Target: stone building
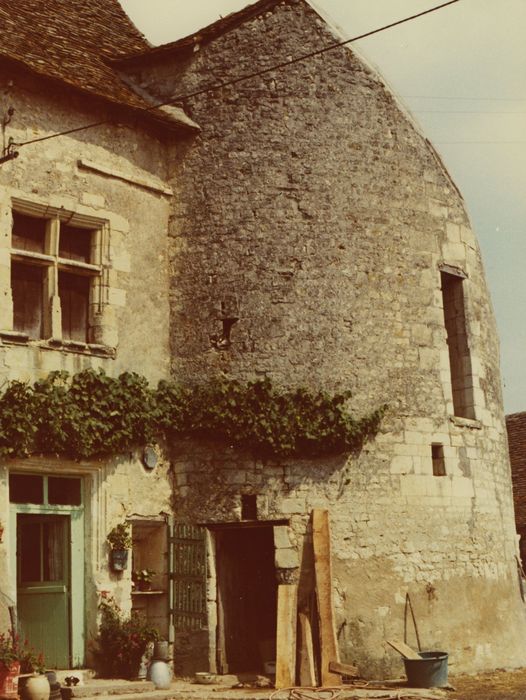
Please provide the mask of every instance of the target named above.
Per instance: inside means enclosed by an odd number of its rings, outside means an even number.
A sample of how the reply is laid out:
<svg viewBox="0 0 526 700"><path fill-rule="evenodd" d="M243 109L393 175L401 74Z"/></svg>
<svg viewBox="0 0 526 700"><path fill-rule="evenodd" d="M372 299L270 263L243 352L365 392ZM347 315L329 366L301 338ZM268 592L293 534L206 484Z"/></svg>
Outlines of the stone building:
<svg viewBox="0 0 526 700"><path fill-rule="evenodd" d="M0 167L2 273L1 366L4 378L33 379L55 369L104 368L108 374L136 370L153 382L169 376L190 384L223 375L244 381L267 376L277 386L353 392L352 407L359 416L388 404L378 435L357 454L323 459L266 460L214 442L185 441L156 447L156 468L146 469L141 452L97 462L67 462L58 457L33 457L1 465L0 500L6 531L0 552L2 594L18 604L22 621L35 618L23 583L24 538L37 529L45 540L49 517L56 532L70 530L73 542L62 546L74 574L63 583L73 602L62 604L63 660L85 664L86 638L95 631L98 596L109 590L125 609L141 606L166 634L175 634L175 659L178 670L251 671L270 655L276 631L276 568L300 579L298 608L310 609L310 512L316 507L330 510L335 606L340 656L373 677L398 671L399 660L384 639L403 635L405 595L410 592L424 647L448 650L458 672L516 666L524 663L525 621L516 568L516 536L500 385L498 340L479 251L461 196L433 148L378 75L347 46L211 91L200 91L212 81L228 82L336 42L341 36L308 0L262 0L178 42L150 48L113 0L97 0L86 6L53 0L41 6L27 0L16 5L16 26L1 47L3 110L16 109L3 134L18 143L71 130L69 134L21 147L19 158ZM109 572L105 536L123 518L133 523L135 561L158 569L157 595L142 599L131 590L129 571L121 576ZM0 25L15 26L15 7L7 0L0 0ZM194 554L194 571L178 571L178 546ZM172 526L176 551L169 552L167 527ZM76 127L95 122L101 125L75 133ZM27 483L38 495L27 503ZM176 107L152 108L160 102L174 102Z"/></svg>

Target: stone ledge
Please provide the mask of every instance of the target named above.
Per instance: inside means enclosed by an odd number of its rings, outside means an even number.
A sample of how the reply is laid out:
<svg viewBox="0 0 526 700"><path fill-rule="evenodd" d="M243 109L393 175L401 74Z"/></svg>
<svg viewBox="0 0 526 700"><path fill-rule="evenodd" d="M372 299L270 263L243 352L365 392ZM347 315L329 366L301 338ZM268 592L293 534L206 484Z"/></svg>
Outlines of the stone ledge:
<svg viewBox="0 0 526 700"><path fill-rule="evenodd" d="M77 341L52 338L45 340L37 340L29 338L27 334L15 331L5 330L0 330L0 340L2 345L9 345L38 347L44 350L56 350L74 353L114 358L116 354L116 348L114 347L93 343L86 343Z"/></svg>
<svg viewBox="0 0 526 700"><path fill-rule="evenodd" d="M482 422L476 419L470 419L457 416L449 416L449 420L456 426L463 427L480 430L482 429Z"/></svg>
<svg viewBox="0 0 526 700"><path fill-rule="evenodd" d="M120 170L110 166L99 164L87 159L79 159L77 162L78 167L85 170L89 170L116 179L168 196L173 196L173 190L163 184L161 180L152 177L150 178L141 177L131 173L126 173Z"/></svg>

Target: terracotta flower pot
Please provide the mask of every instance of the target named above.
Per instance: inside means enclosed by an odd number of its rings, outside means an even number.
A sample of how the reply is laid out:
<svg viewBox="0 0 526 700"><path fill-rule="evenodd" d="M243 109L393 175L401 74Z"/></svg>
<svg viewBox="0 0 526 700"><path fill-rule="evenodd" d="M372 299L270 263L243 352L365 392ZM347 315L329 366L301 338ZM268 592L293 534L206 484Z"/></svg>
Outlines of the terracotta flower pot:
<svg viewBox="0 0 526 700"><path fill-rule="evenodd" d="M18 678L20 671L20 666L19 662L15 662L7 667L0 663L0 696L17 698L18 692Z"/></svg>

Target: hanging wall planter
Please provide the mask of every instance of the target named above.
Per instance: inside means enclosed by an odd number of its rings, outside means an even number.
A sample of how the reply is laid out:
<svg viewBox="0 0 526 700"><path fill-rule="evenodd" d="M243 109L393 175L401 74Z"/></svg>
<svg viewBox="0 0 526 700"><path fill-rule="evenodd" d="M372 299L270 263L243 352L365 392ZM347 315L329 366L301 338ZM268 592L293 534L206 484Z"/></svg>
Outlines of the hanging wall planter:
<svg viewBox="0 0 526 700"><path fill-rule="evenodd" d="M113 571L122 571L127 569L128 561L129 550L125 549L112 549L110 552L110 565Z"/></svg>
<svg viewBox="0 0 526 700"><path fill-rule="evenodd" d="M129 549L131 548L132 542L129 523L124 522L119 524L113 528L107 536L107 540L111 547L110 554L110 565L113 571L122 571L127 569Z"/></svg>

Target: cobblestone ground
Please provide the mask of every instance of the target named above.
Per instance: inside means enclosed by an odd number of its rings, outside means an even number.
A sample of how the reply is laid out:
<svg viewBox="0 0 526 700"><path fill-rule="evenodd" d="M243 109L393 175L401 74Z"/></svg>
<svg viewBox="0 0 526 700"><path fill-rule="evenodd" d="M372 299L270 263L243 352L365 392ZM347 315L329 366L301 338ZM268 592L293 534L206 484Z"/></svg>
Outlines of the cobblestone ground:
<svg viewBox="0 0 526 700"><path fill-rule="evenodd" d="M455 700L511 700L526 699L526 669L510 672L502 671L474 676L459 676L451 678L451 682L457 692L451 692L451 698Z"/></svg>

